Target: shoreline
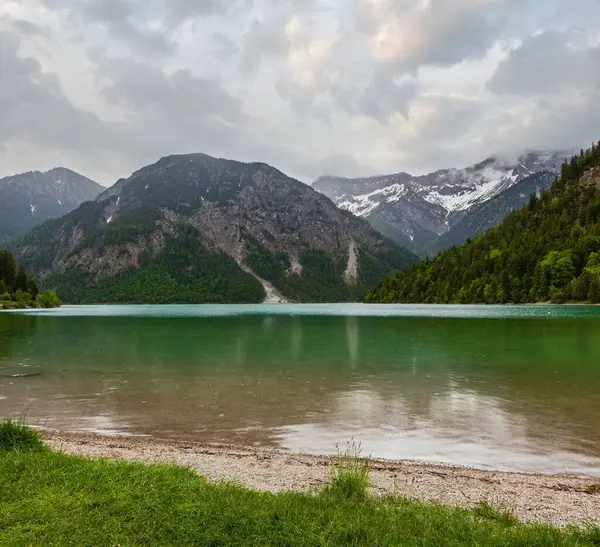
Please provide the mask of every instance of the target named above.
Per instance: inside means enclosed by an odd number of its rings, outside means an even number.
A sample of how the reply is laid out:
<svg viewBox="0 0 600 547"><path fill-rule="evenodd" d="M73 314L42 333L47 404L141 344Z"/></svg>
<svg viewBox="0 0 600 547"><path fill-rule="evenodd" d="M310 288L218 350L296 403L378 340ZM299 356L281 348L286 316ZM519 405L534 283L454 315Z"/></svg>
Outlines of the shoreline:
<svg viewBox="0 0 600 547"><path fill-rule="evenodd" d="M24 306L8 307L3 307L0 304L0 311L11 311L49 309L58 309L64 307L99 307L104 306L108 307L127 306L154 306L158 307L165 306L210 306L219 305L223 306L232 305L236 306L247 305L279 304L292 305L326 305L349 304L358 304L368 306L431 306L444 307L451 306L472 307L476 306L487 307L600 307L600 303L580 302L574 302L554 303L550 301L540 302L518 303L502 303L488 304L483 302L462 304L458 303L434 304L436 303L407 303L399 302L395 303L383 302L371 302L367 303L360 301L321 302L297 302L286 300L274 301L265 301L259 302L219 303L215 302L189 303L124 303L112 302L77 304L67 303L63 302L60 306L56 306L51 308L42 308L34 306Z"/></svg>
<svg viewBox="0 0 600 547"><path fill-rule="evenodd" d="M549 524L558 527L569 525L600 525L600 479L588 476L531 474L511 472L481 470L442 464L378 459L371 459L371 495L396 495L410 499L466 508L485 501L492 506L510 510L520 521ZM331 457L286 452L275 449L157 439L153 437L106 436L88 433L74 433L44 430L42 434L44 440L52 449L72 455L87 457L134 461L150 464L171 464L188 467L212 481L232 482L254 490L270 492L295 491L314 491L323 487L329 478Z"/></svg>
<svg viewBox="0 0 600 547"><path fill-rule="evenodd" d="M22 305L18 303L14 302L2 301L0 304L0 311L12 311L35 310L41 310L58 309L63 306L46 307L31 305Z"/></svg>

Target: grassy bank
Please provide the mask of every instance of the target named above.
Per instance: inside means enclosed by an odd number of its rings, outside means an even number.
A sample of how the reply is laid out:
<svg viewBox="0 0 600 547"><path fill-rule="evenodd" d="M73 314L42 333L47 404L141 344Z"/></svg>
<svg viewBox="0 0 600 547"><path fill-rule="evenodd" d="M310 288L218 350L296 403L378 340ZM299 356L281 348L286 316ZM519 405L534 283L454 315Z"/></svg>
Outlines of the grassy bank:
<svg viewBox="0 0 600 547"><path fill-rule="evenodd" d="M348 458L334 467L330 483L316 495L294 493L270 494L248 490L227 484L213 484L185 468L83 459L52 452L26 429L4 424L0 426L0 545L75 545L79 546L128 545L307 545L392 545L447 546L470 545L491 546L534 545L543 546L600 545L600 530L557 530L546 526L521 524L507 513L483 505L469 511L393 498L375 499L367 497L368 469L356 459Z"/></svg>

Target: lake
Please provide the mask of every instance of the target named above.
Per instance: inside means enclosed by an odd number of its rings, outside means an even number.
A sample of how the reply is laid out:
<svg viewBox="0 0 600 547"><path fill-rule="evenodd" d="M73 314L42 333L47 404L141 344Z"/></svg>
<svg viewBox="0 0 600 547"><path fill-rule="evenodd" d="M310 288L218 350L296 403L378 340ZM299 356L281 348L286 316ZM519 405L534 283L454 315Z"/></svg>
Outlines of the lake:
<svg viewBox="0 0 600 547"><path fill-rule="evenodd" d="M600 474L600 307L519 306L301 305L259 305L151 306L66 306L60 309L0 313L0 416L24 416L29 423L59 429L245 444L329 455L352 438L362 443L364 455L397 459L415 459L506 470Z"/></svg>

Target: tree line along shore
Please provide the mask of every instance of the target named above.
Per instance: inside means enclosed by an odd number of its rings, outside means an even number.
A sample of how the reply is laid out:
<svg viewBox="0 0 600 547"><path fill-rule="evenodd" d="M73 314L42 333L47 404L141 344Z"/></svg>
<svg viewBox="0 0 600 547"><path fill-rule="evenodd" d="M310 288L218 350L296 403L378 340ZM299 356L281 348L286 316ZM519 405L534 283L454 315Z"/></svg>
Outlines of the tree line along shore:
<svg viewBox="0 0 600 547"><path fill-rule="evenodd" d="M61 302L54 290L39 291L37 282L34 277L28 275L25 268L22 264L17 268L14 256L8 250L0 250L0 309L52 308L60 306Z"/></svg>

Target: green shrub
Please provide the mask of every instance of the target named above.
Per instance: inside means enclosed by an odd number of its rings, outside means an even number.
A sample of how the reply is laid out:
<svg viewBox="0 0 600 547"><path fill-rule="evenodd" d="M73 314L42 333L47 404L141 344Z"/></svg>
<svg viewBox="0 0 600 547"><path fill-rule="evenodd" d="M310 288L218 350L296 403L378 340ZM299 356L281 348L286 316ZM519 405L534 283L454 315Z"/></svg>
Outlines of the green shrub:
<svg viewBox="0 0 600 547"><path fill-rule="evenodd" d="M52 308L59 307L61 303L55 291L51 290L47 290L42 293L37 295L35 302L37 307L44 308Z"/></svg>
<svg viewBox="0 0 600 547"><path fill-rule="evenodd" d="M332 459L331 466L331 474L329 482L322 493L326 496L329 496L345 500L351 500L360 501L365 499L367 495L367 489L370 484L369 478L370 468L370 461L361 457L361 443L357 444L352 440L348 443L346 451L343 454L338 447L338 455Z"/></svg>
<svg viewBox="0 0 600 547"><path fill-rule="evenodd" d="M22 304L26 304L30 302L31 298L30 294L23 291L19 289L19 290L15 291L12 298L15 302Z"/></svg>
<svg viewBox="0 0 600 547"><path fill-rule="evenodd" d="M33 451L38 452L44 450L45 446L42 441L39 433L31 429L23 424L9 420L4 422L0 423L0 452L15 451Z"/></svg>

